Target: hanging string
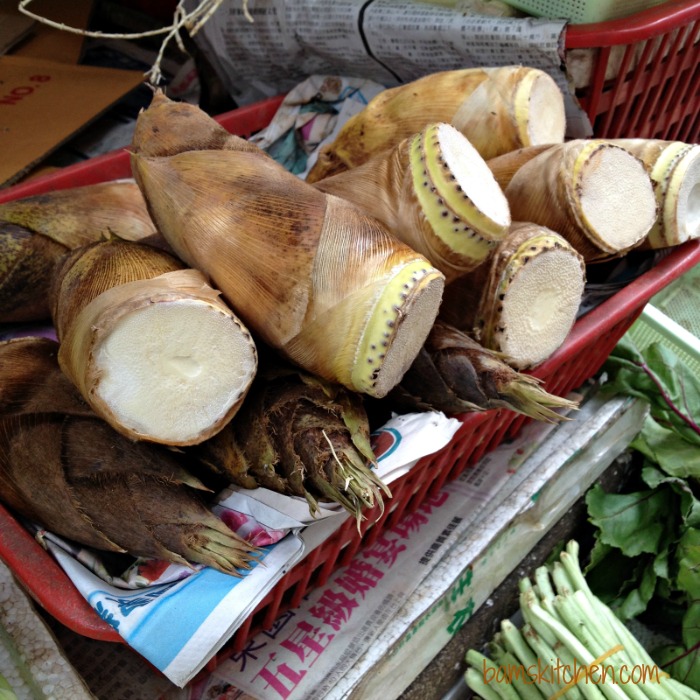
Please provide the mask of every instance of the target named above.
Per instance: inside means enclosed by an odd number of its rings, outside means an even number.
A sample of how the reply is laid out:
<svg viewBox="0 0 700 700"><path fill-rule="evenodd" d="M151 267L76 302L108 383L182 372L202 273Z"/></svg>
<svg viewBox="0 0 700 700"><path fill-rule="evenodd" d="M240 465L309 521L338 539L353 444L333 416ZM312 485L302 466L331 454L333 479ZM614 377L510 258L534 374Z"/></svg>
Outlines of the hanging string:
<svg viewBox="0 0 700 700"><path fill-rule="evenodd" d="M161 65L167 45L174 39L182 52L187 53L180 35L181 30L185 29L190 36L194 36L220 7L225 0L202 0L191 10L185 10L185 0L179 0L175 9L172 24L162 28L136 33L109 33L98 31L91 31L68 26L33 13L28 7L32 0L20 0L18 10L25 15L39 22L59 30L92 38L121 39L134 39L160 36L164 37L152 68L146 74L146 78L152 85L157 86L162 79ZM248 22L254 22L248 8L248 0L242 0L243 13Z"/></svg>

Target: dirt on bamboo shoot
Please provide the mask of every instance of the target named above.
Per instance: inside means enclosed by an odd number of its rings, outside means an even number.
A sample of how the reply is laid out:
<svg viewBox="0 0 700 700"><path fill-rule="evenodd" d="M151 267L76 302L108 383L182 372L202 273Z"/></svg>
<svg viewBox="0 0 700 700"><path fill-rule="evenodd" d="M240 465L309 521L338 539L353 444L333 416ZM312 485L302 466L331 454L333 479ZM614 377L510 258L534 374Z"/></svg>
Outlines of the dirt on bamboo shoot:
<svg viewBox="0 0 700 700"><path fill-rule="evenodd" d="M581 139L550 147L529 160L517 170L504 190L508 200L513 220L531 222L545 226L565 237L589 262L620 256L637 246L644 240L656 220L657 208L653 184L642 161L621 147L605 141Z"/></svg>
<svg viewBox="0 0 700 700"><path fill-rule="evenodd" d="M541 363L562 345L574 324L583 294L586 276L583 258L565 239L555 232L536 224L516 222L487 263L447 286L440 314L442 319L477 339L483 347L501 353L506 361L514 367L524 369Z"/></svg>
<svg viewBox="0 0 700 700"><path fill-rule="evenodd" d="M69 251L81 246L114 236L127 240L138 241L157 247L168 247L159 235L149 215L141 192L133 181L116 181L54 191L0 204L0 322L28 322L49 320L48 295L53 269L59 259Z"/></svg>
<svg viewBox="0 0 700 700"><path fill-rule="evenodd" d="M233 532L208 509L200 495L206 488L175 459L173 453L159 446L130 440L115 432L90 409L57 365L58 343L44 338L26 337L0 343L0 499L17 513L59 535L94 548L186 564L200 563L230 574L249 567L256 550Z"/></svg>
<svg viewBox="0 0 700 700"><path fill-rule="evenodd" d="M365 108L346 122L333 142L322 148L307 177L307 182L314 182L359 165L382 151L392 148L402 140L420 131L429 123L444 122L450 123L467 137L483 158L488 159L523 146L563 142L566 124L562 92L551 77L542 70L523 66L505 66L488 68L473 68L433 73L406 84L383 91L369 102Z"/></svg>
<svg viewBox="0 0 700 700"><path fill-rule="evenodd" d="M127 437L173 445L188 445L202 441L220 430L239 410L257 368L257 352L249 331L198 271L184 268L181 262L169 254L135 243L111 240L76 249L59 265L52 291L52 315L60 343L59 364L97 414Z"/></svg>
<svg viewBox="0 0 700 700"><path fill-rule="evenodd" d="M154 220L180 258L209 276L230 304L254 333L297 365L325 379L377 397L383 396L397 383L416 355L436 318L445 278L426 258L391 236L384 226L345 200L323 193L293 175L266 156L251 152L211 150L186 152L171 157L153 158L134 155L132 161Z"/></svg>
<svg viewBox="0 0 700 700"><path fill-rule="evenodd" d="M507 232L511 222L508 202L483 159L466 138L450 124L442 123L431 125L357 167L319 181L315 186L321 190L352 202L385 225L392 234L423 255L450 280L474 269L486 259Z"/></svg>

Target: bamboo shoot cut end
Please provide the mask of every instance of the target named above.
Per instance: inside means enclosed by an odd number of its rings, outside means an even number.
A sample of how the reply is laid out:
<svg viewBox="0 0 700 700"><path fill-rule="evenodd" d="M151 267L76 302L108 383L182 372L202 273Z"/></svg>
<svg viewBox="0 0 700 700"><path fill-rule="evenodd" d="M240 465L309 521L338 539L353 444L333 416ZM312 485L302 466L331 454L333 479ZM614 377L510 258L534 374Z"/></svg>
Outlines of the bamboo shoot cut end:
<svg viewBox="0 0 700 700"><path fill-rule="evenodd" d="M365 330L360 340L352 375L352 385L356 390L381 399L401 380L422 347L436 319L444 288L444 276L424 260L415 260L399 269L384 287L370 314Z"/></svg>
<svg viewBox="0 0 700 700"><path fill-rule="evenodd" d="M588 148L583 149L577 160L578 175L574 187L578 194L583 222L592 239L600 249L608 253L620 253L631 249L643 240L654 225L657 214L656 199L652 182L642 161L618 146L608 145L597 145L593 141Z"/></svg>
<svg viewBox="0 0 700 700"><path fill-rule="evenodd" d="M563 96L560 89L551 77L544 73L539 73L534 76L529 92L527 104L527 118L521 121L526 125L526 133L522 139L523 146L563 143L566 129L566 119ZM528 87L524 80L523 88Z"/></svg>
<svg viewBox="0 0 700 700"><path fill-rule="evenodd" d="M694 146L677 168L680 181L677 187L677 196L673 197L674 184L672 179L667 191L666 204L663 214L666 221L665 229L676 234L667 241L669 245L680 244L688 240L700 238L700 146Z"/></svg>
<svg viewBox="0 0 700 700"><path fill-rule="evenodd" d="M554 248L533 257L523 266L504 292L500 325L496 333L498 343L496 347L509 358L509 364L521 369L537 365L546 359L562 345L574 324L584 289L585 277L579 258L564 249Z"/></svg>
<svg viewBox="0 0 700 700"><path fill-rule="evenodd" d="M113 329L106 333L94 352L98 382L95 390L95 399L106 406L124 428L141 438L172 445L196 444L219 430L234 415L246 394L257 368L257 354L250 334L235 318L201 300L182 300L155 304L133 310L121 318Z"/></svg>
<svg viewBox="0 0 700 700"><path fill-rule="evenodd" d="M453 127L443 123L437 127L437 137L444 162L455 181L454 188L456 192L469 197L474 207L498 230L510 226L510 212L507 199L485 161L467 139Z"/></svg>

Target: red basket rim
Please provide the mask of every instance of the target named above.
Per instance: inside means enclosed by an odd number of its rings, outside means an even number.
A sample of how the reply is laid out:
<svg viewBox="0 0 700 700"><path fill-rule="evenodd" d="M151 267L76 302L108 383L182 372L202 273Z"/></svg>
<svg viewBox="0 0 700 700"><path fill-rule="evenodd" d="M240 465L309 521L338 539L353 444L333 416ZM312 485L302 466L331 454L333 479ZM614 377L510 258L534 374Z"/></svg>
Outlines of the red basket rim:
<svg viewBox="0 0 700 700"><path fill-rule="evenodd" d="M636 43L665 33L684 25L700 19L700 2L696 0L677 0L661 4L627 17L603 22L568 25L565 34L565 45L567 49L604 47Z"/></svg>

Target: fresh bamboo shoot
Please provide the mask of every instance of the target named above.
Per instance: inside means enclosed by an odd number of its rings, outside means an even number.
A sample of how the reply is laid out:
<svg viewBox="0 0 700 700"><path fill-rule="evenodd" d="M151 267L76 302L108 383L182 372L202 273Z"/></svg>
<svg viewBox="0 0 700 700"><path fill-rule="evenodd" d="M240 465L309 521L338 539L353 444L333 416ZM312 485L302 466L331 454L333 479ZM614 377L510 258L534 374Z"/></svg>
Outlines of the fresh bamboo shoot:
<svg viewBox="0 0 700 700"><path fill-rule="evenodd" d="M257 353L250 333L198 271L185 269L180 261L166 253L131 242L111 240L76 249L59 265L52 294L53 319L60 342L59 364L97 414L127 437L173 445L187 445L202 441L222 428L240 407L257 368Z"/></svg>
<svg viewBox="0 0 700 700"><path fill-rule="evenodd" d="M657 209L653 184L641 160L619 146L601 140L589 139L572 141L551 147L532 158L518 169L505 189L513 220L531 222L545 226L562 235L590 262L619 256L639 245L648 234L656 219Z"/></svg>
<svg viewBox="0 0 700 700"><path fill-rule="evenodd" d="M371 470L375 460L370 444L368 419L360 395L301 371L276 364L263 369L257 376L243 410L225 429L209 440L191 449L188 453L227 481L248 489L264 487L284 494L306 498L312 514L316 512L319 501L338 502L359 521L364 508L383 504L382 491L389 496L389 490Z"/></svg>
<svg viewBox="0 0 700 700"><path fill-rule="evenodd" d="M342 199L321 192L296 177L269 158L256 153L215 150L187 152L165 158L133 157L133 166L156 224L181 259L210 277L232 307L257 336L299 366L327 380L378 397L384 396L401 378L422 345L436 317L444 285L444 276L420 255L391 236L381 224Z"/></svg>
<svg viewBox="0 0 700 700"><path fill-rule="evenodd" d="M525 163L544 152L555 144L541 144L539 145L520 148L497 156L488 160L487 164L497 182L502 189L505 190L515 174Z"/></svg>
<svg viewBox="0 0 700 700"><path fill-rule="evenodd" d="M556 423L564 417L554 409L570 410L578 407L575 402L549 394L534 377L520 373L511 367L498 354L484 348L470 337L442 321L437 321L417 358L400 383L391 393L388 399L398 410L438 410L450 415L501 408L506 408L539 420Z"/></svg>
<svg viewBox="0 0 700 700"><path fill-rule="evenodd" d="M360 112L346 122L333 142L322 148L306 180L312 183L362 164L378 153L391 148L404 139L417 133L430 123L449 122L466 136L483 158L488 159L524 146L563 142L566 124L563 95L553 79L545 71L525 66L505 66L488 68L472 68L434 73L409 83L381 92Z"/></svg>
<svg viewBox="0 0 700 700"><path fill-rule="evenodd" d="M510 224L510 214L507 201L483 159L464 136L451 125L443 123L428 126L420 132L357 167L319 181L316 185L321 190L352 202L385 225L392 234L423 255L450 280L474 269L486 259L507 232Z"/></svg>
<svg viewBox="0 0 700 700"><path fill-rule="evenodd" d="M644 247L655 249L678 245L690 240L700 238L700 145L694 145L676 141L667 141L652 139L615 139L613 143L629 151L642 160L649 170L651 178L654 183L658 207L658 217L643 244Z"/></svg>
<svg viewBox="0 0 700 700"><path fill-rule="evenodd" d="M212 514L198 495L205 489L200 481L184 470L171 451L152 444L132 441L120 435L95 415L60 370L57 361L58 344L48 339L26 337L0 343L0 498L19 514L59 535L94 548L182 563L197 562L235 575L237 568L249 568L255 550Z"/></svg>
<svg viewBox="0 0 700 700"><path fill-rule="evenodd" d="M582 298L586 276L583 258L568 242L555 232L536 224L516 222L487 263L449 285L446 289L440 315L447 322L477 339L483 347L502 353L506 362L521 370L539 364L561 346L573 326Z"/></svg>
<svg viewBox="0 0 700 700"><path fill-rule="evenodd" d="M207 150L239 150L263 153L257 146L240 137L229 132L215 120L197 106L184 102L179 102L169 99L162 90L157 89L149 106L139 114L132 137L131 152L146 156L169 156L186 151Z"/></svg>
<svg viewBox="0 0 700 700"><path fill-rule="evenodd" d="M50 192L0 204L0 323L49 321L48 294L53 269L60 257L76 247L114 236L166 248L166 242L159 235L147 211L143 197L136 184L130 181L116 181Z"/></svg>

